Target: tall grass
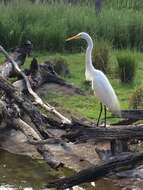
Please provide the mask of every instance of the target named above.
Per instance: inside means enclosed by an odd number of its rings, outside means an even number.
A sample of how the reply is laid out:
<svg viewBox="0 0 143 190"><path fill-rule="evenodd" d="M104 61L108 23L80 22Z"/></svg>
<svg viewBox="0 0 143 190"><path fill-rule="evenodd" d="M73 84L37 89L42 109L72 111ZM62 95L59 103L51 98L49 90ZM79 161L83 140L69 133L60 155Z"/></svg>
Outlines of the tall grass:
<svg viewBox="0 0 143 190"><path fill-rule="evenodd" d="M21 0L17 1L13 0L5 6L2 2L0 5L0 43L6 47L12 47L24 40L28 39L32 41L36 49L41 50L57 51L72 50L78 51L82 48L81 45L84 44L80 41L74 42L70 42L66 43L65 38L72 35L82 31L86 31L94 38L102 38L112 42L114 47L118 48L127 47L135 47L139 49L143 49L143 12L131 9L121 7L120 9L113 9L114 4L107 1L101 12L101 14L97 16L95 13L95 7L88 3L74 4L69 4L65 3L61 0L60 3L56 2L54 3L34 4L27 0Z"/></svg>
<svg viewBox="0 0 143 190"><path fill-rule="evenodd" d="M30 39L34 44L35 48L41 50L45 49L53 51L63 51L65 48L65 46L70 49L71 45L65 43L65 38L70 35L75 34L81 31L87 31L92 34L93 30L93 26L91 29L91 25L93 25L93 20L89 18L95 17L94 9L81 5L74 6L70 5L67 5L63 3L41 4L36 5L31 3L27 1L16 1L9 3L6 7L4 4L0 4L0 12L3 14L0 14L0 42L6 47L10 47L15 45L19 42L25 39ZM75 44L77 47L81 42ZM73 46L74 48L74 43Z"/></svg>

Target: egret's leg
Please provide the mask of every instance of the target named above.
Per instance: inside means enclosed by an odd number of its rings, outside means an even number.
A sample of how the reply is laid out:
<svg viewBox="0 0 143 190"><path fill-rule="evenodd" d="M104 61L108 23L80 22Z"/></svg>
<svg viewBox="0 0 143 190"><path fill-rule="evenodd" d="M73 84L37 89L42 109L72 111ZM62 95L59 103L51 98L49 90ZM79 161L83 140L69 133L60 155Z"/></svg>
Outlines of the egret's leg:
<svg viewBox="0 0 143 190"><path fill-rule="evenodd" d="M103 111L102 103L100 103L100 112L98 117L97 126L99 125L100 117L101 119L102 109Z"/></svg>
<svg viewBox="0 0 143 190"><path fill-rule="evenodd" d="M107 110L105 104L104 107L104 115L105 113L104 118L104 127L106 127L106 116Z"/></svg>

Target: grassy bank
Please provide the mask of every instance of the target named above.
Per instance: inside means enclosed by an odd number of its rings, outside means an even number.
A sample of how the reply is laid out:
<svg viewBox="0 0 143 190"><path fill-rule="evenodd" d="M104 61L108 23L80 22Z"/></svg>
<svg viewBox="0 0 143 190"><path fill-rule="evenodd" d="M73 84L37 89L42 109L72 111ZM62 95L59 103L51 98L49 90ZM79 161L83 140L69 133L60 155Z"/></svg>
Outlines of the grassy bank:
<svg viewBox="0 0 143 190"><path fill-rule="evenodd" d="M103 6L101 14L98 16L96 16L95 7L88 3L76 4L77 5L66 4L61 1L59 3L33 4L28 1L24 1L11 1L12 3L5 5L1 3L0 6L0 12L3 14L0 14L0 42L7 48L12 47L16 45L25 39L29 39L33 42L36 49L39 50L57 51L62 52L66 50L72 50L79 51L81 48L81 42L73 43L75 44L69 46L65 41L66 37L79 32L84 31L90 33L93 38L101 38L106 39L113 43L114 47L118 48L127 47L135 47L142 50L143 46L143 17L142 6L137 6L141 8L130 7L130 6L125 4L126 1L119 1L116 3L113 1L107 1Z"/></svg>
<svg viewBox="0 0 143 190"><path fill-rule="evenodd" d="M97 99L93 94L93 93L90 89L90 87L86 88L84 85L85 76L84 75L85 63L84 65L85 60L85 56L83 53L79 54L58 54L60 53L55 54L39 53L35 53L35 57L37 55L39 62L56 57L61 57L67 60L69 68L71 73L70 77L66 77L65 80L83 89L87 94L87 96L69 95L64 94L61 89L55 92L53 91L47 92L47 95L45 95L44 99L53 105L55 105L57 109L61 110L62 111L66 114L70 113L70 115L75 115L87 118L93 120L97 118L99 111L99 103ZM137 65L137 69L134 81L132 84L122 84L119 79L114 73L110 74L108 74L108 77L114 88L117 94L121 104L121 108L124 109L129 109L130 107L130 98L135 89L139 87L142 84L143 80L143 54L135 51L130 51L130 54L134 55L135 58L138 64ZM121 52L119 51L114 51L113 54L113 59L115 59L115 56ZM111 67L115 67L115 63L113 62ZM29 58L29 62L26 66L27 68L29 63L31 59L31 58ZM110 113L108 113L108 116L110 116Z"/></svg>

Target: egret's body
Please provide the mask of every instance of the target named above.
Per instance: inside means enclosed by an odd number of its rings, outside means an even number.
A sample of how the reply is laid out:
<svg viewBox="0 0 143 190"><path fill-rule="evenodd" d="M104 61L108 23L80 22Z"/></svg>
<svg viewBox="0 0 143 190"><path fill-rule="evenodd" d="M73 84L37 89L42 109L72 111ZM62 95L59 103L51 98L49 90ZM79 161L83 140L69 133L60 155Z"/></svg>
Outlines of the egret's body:
<svg viewBox="0 0 143 190"><path fill-rule="evenodd" d="M112 87L107 78L104 74L104 73L98 70L95 70L95 76L93 80L91 81L92 83L92 89L93 89L95 94L100 101L101 102L113 113L119 115L120 115L120 108L118 100L116 95Z"/></svg>
<svg viewBox="0 0 143 190"><path fill-rule="evenodd" d="M85 76L87 81L91 81L93 92L94 90L94 93L102 104L108 108L112 113L120 116L121 112L120 111L120 107L119 102L114 90L111 85L105 74L101 71L94 68L92 64L92 56L93 42L91 38L87 33L83 32L75 36L68 39L67 40L77 39L80 38L85 39L88 45L86 52L86 61ZM98 123L101 115L101 111L98 119Z"/></svg>

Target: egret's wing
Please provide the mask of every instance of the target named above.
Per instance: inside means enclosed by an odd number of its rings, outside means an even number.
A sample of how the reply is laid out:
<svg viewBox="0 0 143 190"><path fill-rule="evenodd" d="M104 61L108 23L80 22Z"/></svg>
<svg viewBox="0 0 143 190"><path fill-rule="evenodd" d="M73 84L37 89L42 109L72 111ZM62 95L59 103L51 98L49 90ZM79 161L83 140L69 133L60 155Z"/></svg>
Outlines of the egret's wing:
<svg viewBox="0 0 143 190"><path fill-rule="evenodd" d="M97 97L102 103L108 107L108 109L114 113L116 113L120 112L120 107L119 102L114 90L111 85L109 81L105 75L100 71L97 72L99 73L95 73L95 76L92 82L92 87Z"/></svg>

